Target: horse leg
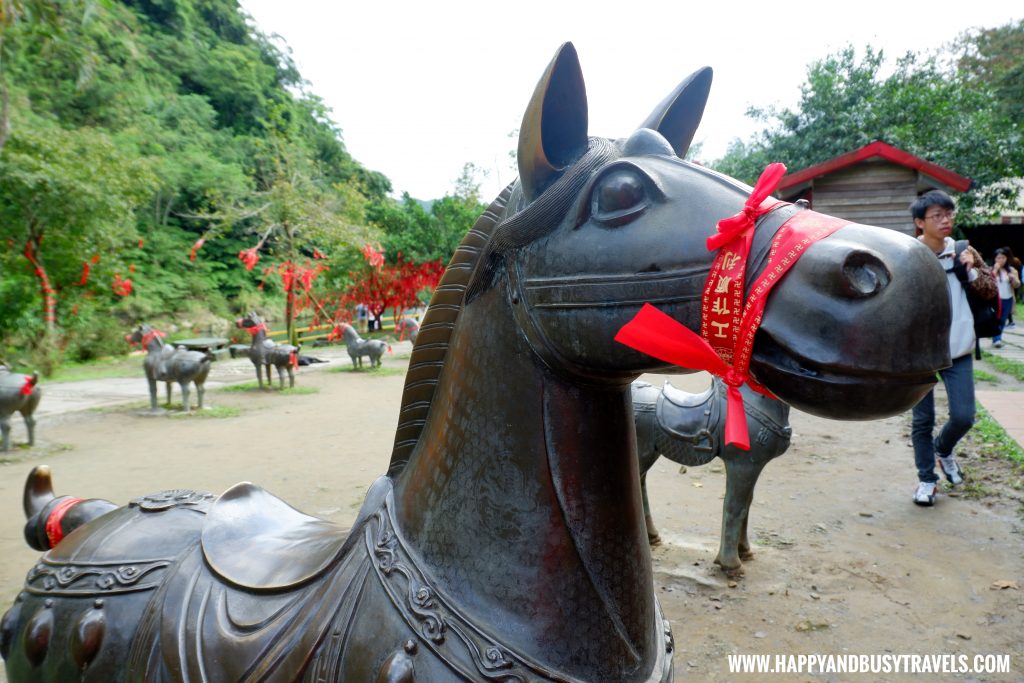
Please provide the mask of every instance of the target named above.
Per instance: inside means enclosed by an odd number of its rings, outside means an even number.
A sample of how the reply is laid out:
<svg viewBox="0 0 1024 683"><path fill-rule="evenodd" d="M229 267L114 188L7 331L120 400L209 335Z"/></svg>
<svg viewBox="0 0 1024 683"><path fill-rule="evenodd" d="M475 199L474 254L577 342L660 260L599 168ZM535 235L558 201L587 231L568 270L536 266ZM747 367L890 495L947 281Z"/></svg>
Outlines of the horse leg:
<svg viewBox="0 0 1024 683"><path fill-rule="evenodd" d="M153 379L147 378L149 387L150 400L151 404L151 410L156 411L158 407L157 390L157 380Z"/></svg>
<svg viewBox="0 0 1024 683"><path fill-rule="evenodd" d="M272 377L271 364L267 362L264 367L266 377L267 387L268 390L272 390ZM262 389L262 383L261 386Z"/></svg>
<svg viewBox="0 0 1024 683"><path fill-rule="evenodd" d="M654 523L650 508L650 506L646 484L646 480L647 470L641 469L640 482L645 523L649 545L656 546L661 543L660 535Z"/></svg>
<svg viewBox="0 0 1024 683"><path fill-rule="evenodd" d="M0 416L0 433L2 433L2 447L0 451L7 452L10 447L10 436L11 428L9 415Z"/></svg>
<svg viewBox="0 0 1024 683"><path fill-rule="evenodd" d="M736 451L739 455L723 457L726 470L726 491L723 506L722 526L719 552L714 562L727 571L738 570L742 565L740 554L741 537L745 537L745 530L754 488L766 461L751 458L751 453ZM747 559L751 556L748 542L746 549Z"/></svg>
<svg viewBox="0 0 1024 683"><path fill-rule="evenodd" d="M204 384L196 382L195 384L197 396L197 410L202 410L204 406L204 399L205 389Z"/></svg>
<svg viewBox="0 0 1024 683"><path fill-rule="evenodd" d="M294 389L294 368L290 362L287 367L287 371L289 378L289 387Z"/></svg>
<svg viewBox="0 0 1024 683"><path fill-rule="evenodd" d="M261 365L257 364L255 366L258 383L261 390L263 388L262 375L262 370Z"/></svg>
<svg viewBox="0 0 1024 683"><path fill-rule="evenodd" d="M284 367L280 366L276 366L277 372L279 379L279 389L284 390Z"/></svg>
<svg viewBox="0 0 1024 683"><path fill-rule="evenodd" d="M167 394L166 405L170 406L172 399L172 382L168 381L166 384L166 396Z"/></svg>
<svg viewBox="0 0 1024 683"><path fill-rule="evenodd" d="M22 410L22 414L26 426L28 437L28 445L30 446L34 445L34 434L36 421L32 413L27 410Z"/></svg>

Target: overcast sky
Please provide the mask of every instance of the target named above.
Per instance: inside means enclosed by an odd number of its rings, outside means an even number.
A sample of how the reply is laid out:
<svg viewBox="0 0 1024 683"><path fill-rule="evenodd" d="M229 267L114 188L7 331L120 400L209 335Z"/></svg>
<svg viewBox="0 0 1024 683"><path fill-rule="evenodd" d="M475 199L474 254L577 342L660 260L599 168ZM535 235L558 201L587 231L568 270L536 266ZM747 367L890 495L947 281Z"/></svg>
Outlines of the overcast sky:
<svg viewBox="0 0 1024 683"><path fill-rule="evenodd" d="M1024 4L1017 0L928 3L868 0L813 3L755 3L744 0L577 2L514 0L501 3L455 0L365 0L353 3L328 0L240 0L261 31L283 37L311 91L321 97L332 110L349 152L362 164L391 178L397 196L404 191L425 200L449 194L466 161L490 173L481 186L486 202L517 175L507 157L517 142L508 136L517 127L537 81L561 42L572 41L579 55L588 92L590 134L614 138L628 135L684 77L704 64L714 68L714 82L696 142L702 142L702 159L720 158L732 138L747 139L758 127L743 115L749 106L795 105L808 64L850 44L882 48L891 60L907 52L936 49L971 27L995 27L1024 17Z"/></svg>

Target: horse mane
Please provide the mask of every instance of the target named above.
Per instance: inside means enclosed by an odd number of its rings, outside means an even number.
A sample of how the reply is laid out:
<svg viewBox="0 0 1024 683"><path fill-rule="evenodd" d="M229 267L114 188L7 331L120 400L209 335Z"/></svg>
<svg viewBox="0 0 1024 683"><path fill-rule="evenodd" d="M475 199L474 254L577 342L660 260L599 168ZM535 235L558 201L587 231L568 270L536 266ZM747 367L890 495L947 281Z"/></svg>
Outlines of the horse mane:
<svg viewBox="0 0 1024 683"><path fill-rule="evenodd" d="M435 291L423 320L412 352L399 414L399 419L388 474L394 478L404 468L423 430L446 358L450 340L465 301L465 295L482 254L500 222L512 192L514 183L506 187L481 215L456 249Z"/></svg>

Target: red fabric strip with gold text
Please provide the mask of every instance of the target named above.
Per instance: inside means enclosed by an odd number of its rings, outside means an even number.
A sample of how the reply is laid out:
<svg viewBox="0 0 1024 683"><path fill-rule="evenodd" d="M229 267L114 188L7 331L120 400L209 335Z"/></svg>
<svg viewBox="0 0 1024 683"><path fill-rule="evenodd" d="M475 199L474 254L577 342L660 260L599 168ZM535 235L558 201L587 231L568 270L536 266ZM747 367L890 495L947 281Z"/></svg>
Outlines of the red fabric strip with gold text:
<svg viewBox="0 0 1024 683"><path fill-rule="evenodd" d="M739 388L744 382L757 392L770 396L770 392L749 376L749 366L754 340L770 290L814 242L827 236L850 222L807 210L799 212L786 221L773 239L767 265L755 284L745 305L743 301L743 283L753 224L759 216L777 204L764 199L782 176L774 163L763 174L741 213L727 220L733 223L723 228L725 221L719 222L719 234L708 239L709 249L731 235L731 240L721 247L706 281L702 302L702 337L648 304L615 335L617 341L661 360L693 370L705 370L721 378L727 386L728 393L725 441L745 450L749 449L745 412Z"/></svg>

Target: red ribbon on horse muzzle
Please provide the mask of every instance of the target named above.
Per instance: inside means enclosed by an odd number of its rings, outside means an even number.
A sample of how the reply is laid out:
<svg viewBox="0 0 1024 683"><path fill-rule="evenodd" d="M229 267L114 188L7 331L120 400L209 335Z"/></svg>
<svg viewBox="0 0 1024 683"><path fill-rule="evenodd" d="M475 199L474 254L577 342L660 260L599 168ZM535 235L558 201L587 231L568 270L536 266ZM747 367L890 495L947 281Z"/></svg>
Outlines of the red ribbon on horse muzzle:
<svg viewBox="0 0 1024 683"><path fill-rule="evenodd" d="M704 370L721 378L727 388L726 443L749 451L749 435L740 386L746 384L759 393L773 398L771 392L750 377L749 368L755 334L760 325L768 294L812 243L830 234L849 222L806 210L794 214L779 229L772 242L768 263L744 301L745 270L754 228L758 219L781 202L767 200L787 170L783 164L774 163L764 170L740 213L718 222L718 232L707 239L708 250L720 249L705 282L702 298L702 327L700 336L649 304L645 304L633 319L621 328L614 339L660 360L692 370Z"/></svg>

